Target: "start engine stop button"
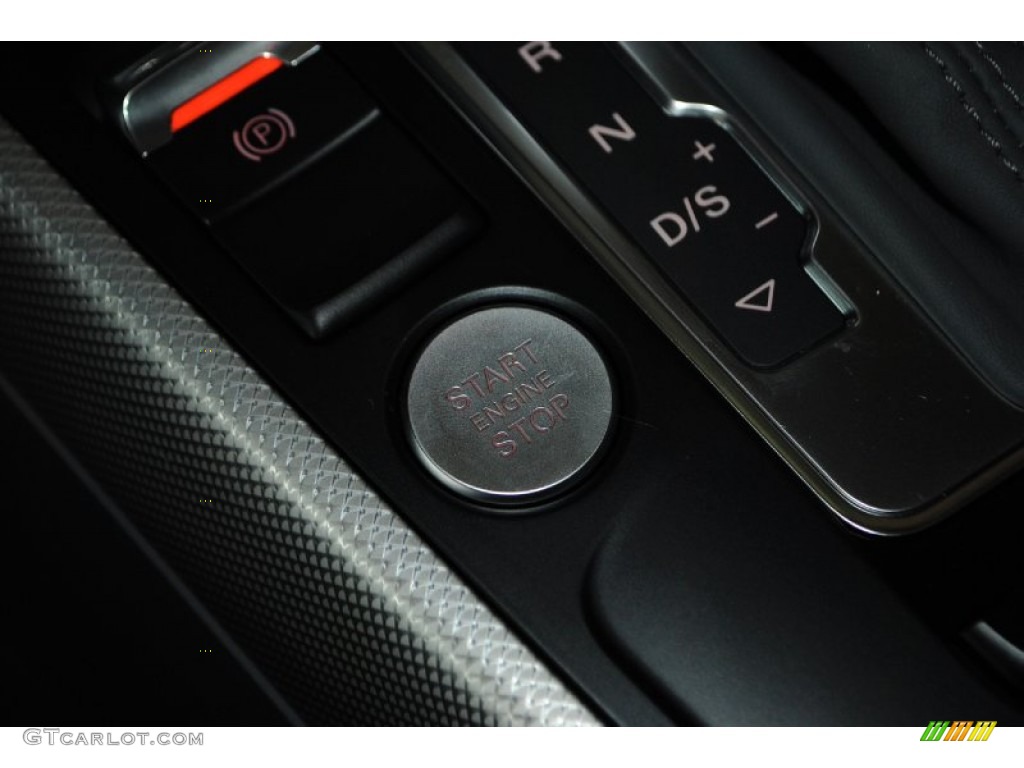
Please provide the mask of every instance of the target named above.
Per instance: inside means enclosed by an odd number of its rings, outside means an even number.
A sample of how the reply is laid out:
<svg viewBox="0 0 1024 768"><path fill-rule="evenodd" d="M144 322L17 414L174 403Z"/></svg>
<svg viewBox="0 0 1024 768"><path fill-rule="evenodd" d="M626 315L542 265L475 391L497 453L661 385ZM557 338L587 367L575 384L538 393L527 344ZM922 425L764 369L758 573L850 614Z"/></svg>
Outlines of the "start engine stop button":
<svg viewBox="0 0 1024 768"><path fill-rule="evenodd" d="M423 350L413 370L408 387L407 413L412 446L427 469L444 484L464 496L483 501L511 503L530 501L551 492L580 475L595 458L609 430L613 401L609 372L598 350L580 331L560 317L536 308L516 305L485 308L459 318L441 330Z"/></svg>

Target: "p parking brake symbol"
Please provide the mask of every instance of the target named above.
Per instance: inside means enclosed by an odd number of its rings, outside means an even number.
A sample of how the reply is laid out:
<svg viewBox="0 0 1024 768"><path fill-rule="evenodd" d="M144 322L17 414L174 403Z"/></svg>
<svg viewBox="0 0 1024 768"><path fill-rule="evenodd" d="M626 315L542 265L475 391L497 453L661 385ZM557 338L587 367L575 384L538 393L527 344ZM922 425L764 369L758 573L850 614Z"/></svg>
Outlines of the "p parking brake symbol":
<svg viewBox="0 0 1024 768"><path fill-rule="evenodd" d="M296 137L296 130L293 120L284 112L273 107L249 119L240 130L233 131L232 136L235 147L242 156L253 162L260 162L263 157L276 153L290 140Z"/></svg>

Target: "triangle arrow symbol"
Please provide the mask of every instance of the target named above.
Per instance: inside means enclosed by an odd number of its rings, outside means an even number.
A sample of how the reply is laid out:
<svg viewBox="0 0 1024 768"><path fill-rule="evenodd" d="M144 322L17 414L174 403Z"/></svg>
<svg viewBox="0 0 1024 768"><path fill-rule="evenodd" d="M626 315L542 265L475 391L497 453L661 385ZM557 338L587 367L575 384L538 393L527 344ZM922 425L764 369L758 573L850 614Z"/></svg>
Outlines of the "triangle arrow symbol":
<svg viewBox="0 0 1024 768"><path fill-rule="evenodd" d="M747 294L734 303L736 307L742 309L764 312L771 312L773 305L775 285L775 279L770 279Z"/></svg>

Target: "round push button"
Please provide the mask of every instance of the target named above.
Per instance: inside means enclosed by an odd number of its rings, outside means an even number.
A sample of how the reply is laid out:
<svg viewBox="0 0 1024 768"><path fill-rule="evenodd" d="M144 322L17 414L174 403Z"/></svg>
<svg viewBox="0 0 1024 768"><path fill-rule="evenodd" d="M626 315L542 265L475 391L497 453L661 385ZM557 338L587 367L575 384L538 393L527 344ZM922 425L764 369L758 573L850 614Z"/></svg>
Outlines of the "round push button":
<svg viewBox="0 0 1024 768"><path fill-rule="evenodd" d="M433 475L457 493L482 501L513 503L531 500L555 490L581 473L595 458L609 430L613 400L610 376L600 353L580 331L556 315L531 307L515 305L485 308L459 318L441 330L423 350L413 370L408 387L407 412L411 440L418 456Z"/></svg>

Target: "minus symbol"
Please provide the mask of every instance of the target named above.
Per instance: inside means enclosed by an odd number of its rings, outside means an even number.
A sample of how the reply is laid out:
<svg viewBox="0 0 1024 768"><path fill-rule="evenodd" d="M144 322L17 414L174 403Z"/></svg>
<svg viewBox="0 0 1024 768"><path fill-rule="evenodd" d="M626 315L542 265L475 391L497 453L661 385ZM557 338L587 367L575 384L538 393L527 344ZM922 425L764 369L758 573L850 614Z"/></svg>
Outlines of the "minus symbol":
<svg viewBox="0 0 1024 768"><path fill-rule="evenodd" d="M755 224L755 229L760 229L766 226L778 218L777 212L773 212L768 216L761 220Z"/></svg>

